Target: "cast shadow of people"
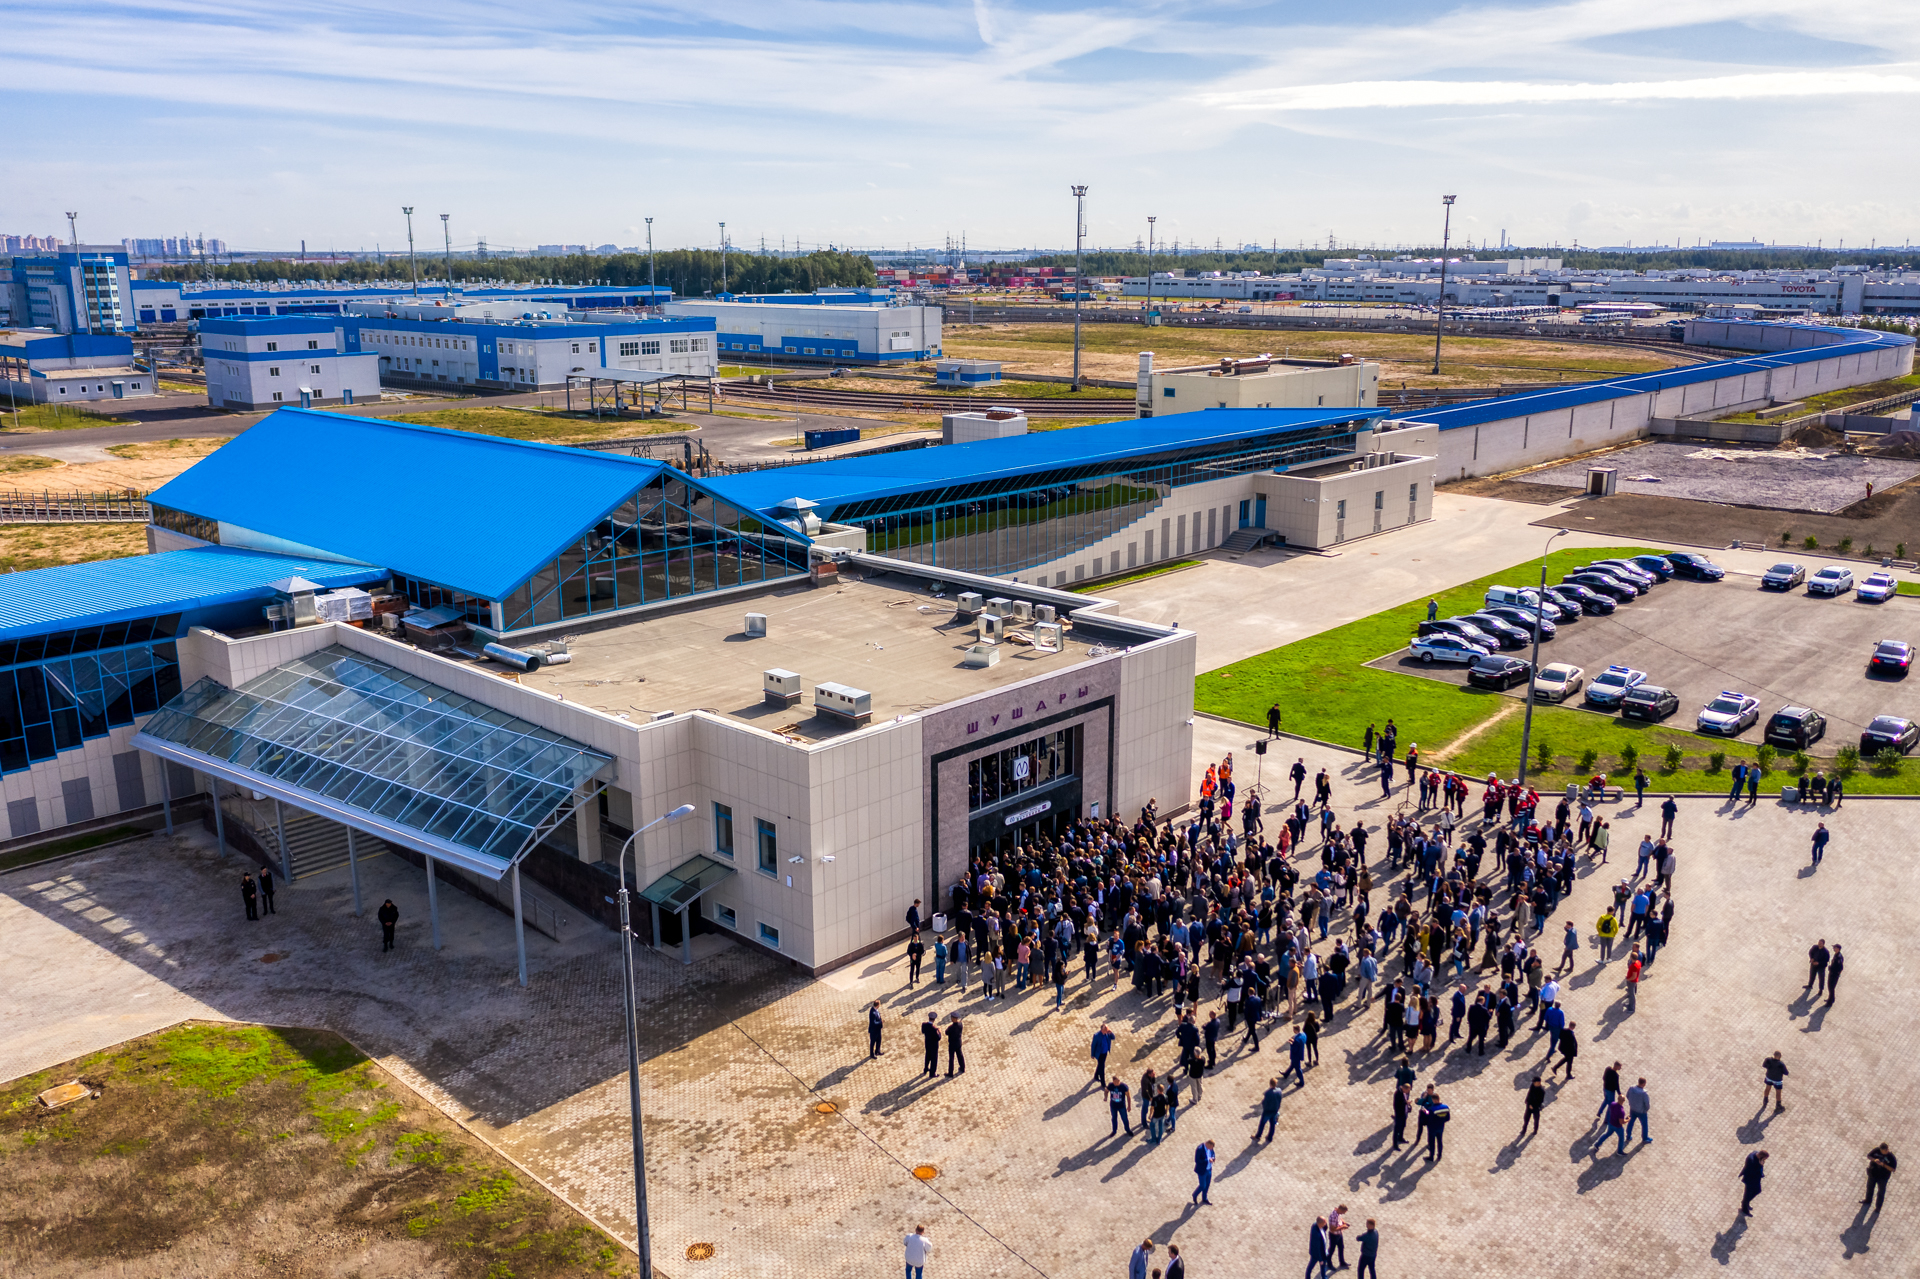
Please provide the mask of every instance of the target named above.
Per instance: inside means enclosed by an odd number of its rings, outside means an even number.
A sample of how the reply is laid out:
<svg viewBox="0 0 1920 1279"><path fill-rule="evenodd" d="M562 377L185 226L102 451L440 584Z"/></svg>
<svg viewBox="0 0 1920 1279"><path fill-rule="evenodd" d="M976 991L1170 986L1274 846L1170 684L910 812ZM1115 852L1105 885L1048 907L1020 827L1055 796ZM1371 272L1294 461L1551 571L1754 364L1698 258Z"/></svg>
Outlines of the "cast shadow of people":
<svg viewBox="0 0 1920 1279"><path fill-rule="evenodd" d="M1855 1218L1840 1236L1844 1251L1843 1258L1849 1260L1858 1255L1864 1255L1870 1251L1870 1242L1872 1230L1878 1219L1880 1209L1869 1210L1863 1203L1858 1209Z"/></svg>
<svg viewBox="0 0 1920 1279"><path fill-rule="evenodd" d="M1747 1229L1746 1217L1737 1216L1734 1222L1725 1230L1716 1235L1714 1241L1709 1250L1709 1254L1722 1266L1729 1265L1737 1248Z"/></svg>

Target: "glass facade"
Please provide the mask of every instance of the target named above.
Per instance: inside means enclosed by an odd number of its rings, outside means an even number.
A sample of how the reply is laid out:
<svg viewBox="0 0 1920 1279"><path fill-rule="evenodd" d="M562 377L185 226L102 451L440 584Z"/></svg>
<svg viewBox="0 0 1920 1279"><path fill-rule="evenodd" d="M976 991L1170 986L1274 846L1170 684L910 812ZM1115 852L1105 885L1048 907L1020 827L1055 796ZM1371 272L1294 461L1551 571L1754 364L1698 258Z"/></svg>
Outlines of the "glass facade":
<svg viewBox="0 0 1920 1279"><path fill-rule="evenodd" d="M158 505L150 505L150 520L156 526L212 543L219 544L219 529L217 521Z"/></svg>
<svg viewBox="0 0 1920 1279"><path fill-rule="evenodd" d="M178 614L0 643L0 773L22 771L108 733L156 710L181 690L175 636L180 619Z"/></svg>
<svg viewBox="0 0 1920 1279"><path fill-rule="evenodd" d="M780 526L723 502L670 473L661 474L503 601L504 629L515 630L672 600L708 591L772 580L806 572L808 547Z"/></svg>
<svg viewBox="0 0 1920 1279"><path fill-rule="evenodd" d="M204 678L165 706L145 725L145 735L221 760L241 770L419 833L483 865L504 869L578 802L579 792L607 769L611 757L336 644L278 667L234 690Z"/></svg>
<svg viewBox="0 0 1920 1279"><path fill-rule="evenodd" d="M975 811L1017 798L1024 793L1074 775L1077 771L1080 728L1072 727L1043 735L972 761L969 765L969 811Z"/></svg>
<svg viewBox="0 0 1920 1279"><path fill-rule="evenodd" d="M990 574L1013 573L1067 557L1147 516L1180 486L1260 471L1282 471L1349 453L1354 448L1356 422L1295 429L1227 442L1212 442L1135 458L1118 470L1111 462L961 484L878 499L845 503L816 513L836 523L861 526L866 532L869 552L927 565Z"/></svg>

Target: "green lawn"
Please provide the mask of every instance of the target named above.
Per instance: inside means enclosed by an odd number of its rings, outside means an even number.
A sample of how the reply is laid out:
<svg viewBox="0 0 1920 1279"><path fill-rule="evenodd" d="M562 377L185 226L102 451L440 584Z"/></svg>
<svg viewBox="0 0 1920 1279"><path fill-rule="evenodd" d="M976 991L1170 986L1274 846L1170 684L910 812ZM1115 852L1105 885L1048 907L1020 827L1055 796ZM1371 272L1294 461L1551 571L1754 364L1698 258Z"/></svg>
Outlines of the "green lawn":
<svg viewBox="0 0 1920 1279"><path fill-rule="evenodd" d="M1419 743L1427 762L1449 766L1471 776L1514 776L1519 760L1524 717L1514 698L1364 665L1405 645L1427 612L1424 598L1203 674L1196 680L1196 710L1254 725L1264 725L1268 706L1280 702L1283 731L1357 749L1370 722L1379 728L1390 716L1398 725L1400 748ZM1602 770L1630 775L1621 749L1632 743L1657 788L1708 792L1731 784L1727 770L1735 761L1755 762L1756 747L1706 737L1668 725L1653 726L1569 707L1536 706L1528 777L1547 790ZM1537 559L1449 589L1437 596L1441 617L1477 610L1491 584L1526 585L1538 581ZM1848 777L1851 793L1914 793L1920 790L1920 765L1910 763L1892 771L1865 765ZM1553 552L1548 563L1550 581L1593 559L1646 553L1646 548L1626 546ZM1505 709L1509 713L1447 754L1435 754ZM1669 771L1664 760L1670 745L1682 751L1679 769ZM1784 778L1785 761L1775 761L1768 784L1776 788ZM1846 743L1835 740L1815 767L1832 768L1831 751ZM1550 760L1542 769L1538 751L1546 741ZM1725 757L1717 769L1710 758L1717 753Z"/></svg>
<svg viewBox="0 0 1920 1279"><path fill-rule="evenodd" d="M1185 559L1164 563L1111 580L1092 584L1074 586L1069 588L1072 592L1096 594L1116 587L1133 583L1163 574L1198 565L1201 561Z"/></svg>
<svg viewBox="0 0 1920 1279"><path fill-rule="evenodd" d="M0 404L0 429L34 431L77 429L130 424L130 420L117 418L108 413L72 405L56 404Z"/></svg>

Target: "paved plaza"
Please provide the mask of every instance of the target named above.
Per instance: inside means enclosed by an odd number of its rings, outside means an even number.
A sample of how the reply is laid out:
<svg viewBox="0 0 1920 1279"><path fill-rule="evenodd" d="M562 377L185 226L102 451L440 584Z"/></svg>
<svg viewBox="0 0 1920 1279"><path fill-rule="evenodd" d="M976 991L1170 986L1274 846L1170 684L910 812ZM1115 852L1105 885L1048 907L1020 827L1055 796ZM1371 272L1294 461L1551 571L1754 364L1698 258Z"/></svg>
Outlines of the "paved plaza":
<svg viewBox="0 0 1920 1279"><path fill-rule="evenodd" d="M1654 1274L1911 1275L1920 1233L1908 1172L1879 1217L1857 1216L1867 1150L1884 1139L1912 1160L1920 1094L1911 948L1910 801L1856 799L1828 818L1836 839L1817 874L1806 867L1813 811L1683 800L1673 941L1652 967L1635 1014L1626 1013L1619 962L1598 967L1590 930L1615 867L1584 872L1570 908L1588 938L1566 1000L1583 1042L1577 1080L1552 1089L1540 1136L1517 1142L1522 1093L1546 1046L1534 1033L1483 1059L1453 1049L1416 1062L1420 1087L1435 1081L1454 1112L1444 1161L1388 1152L1390 1077L1378 1012L1338 1015L1302 1091L1289 1087L1275 1142L1251 1143L1260 1094L1285 1057L1224 1041L1221 1063L1162 1147L1110 1135L1106 1105L1089 1086L1088 1040L1104 1019L1120 1036L1111 1067L1130 1080L1173 1063L1170 1002L1089 985L1077 967L1061 1012L1049 987L988 1004L955 986L910 988L890 955L817 982L732 946L683 969L676 958L643 953L644 1093L656 1252L663 1274L733 1276L893 1274L903 1232L927 1224L937 1275L1118 1275L1140 1237L1179 1242L1196 1275L1266 1275L1304 1264L1306 1225L1339 1202L1382 1223L1384 1274ZM443 886L444 951L429 947L421 873L390 856L364 863L368 918L354 919L343 871L282 887L277 916L244 921L234 862L220 863L203 833L183 831L0 877L0 1076L12 1077L192 1015L329 1027L344 1033L617 1234L633 1232L616 949L598 926L573 920L559 943L529 933L532 987L515 982L510 919ZM1650 1079L1654 1144L1591 1156L1602 1067ZM958 1010L965 1016L967 1074L920 1084L919 1019ZM1842 997L1831 1009L1802 996L1805 950L1817 935L1843 944L1850 959ZM1754 1148L1772 1152L1767 1189L1746 1226L1736 1222L1739 1163ZM1784 1114L1759 1109L1760 1060L1777 1048L1793 1071ZM1212 1208L1191 1207L1193 1145L1211 1137L1220 1151ZM1246 729L1202 720L1199 753L1248 759ZM403 911L399 951L382 956L371 909L390 895ZM887 1055L867 1062L863 1010L877 998L887 1017ZM1630 847L1654 818L1619 811L1614 847ZM1400 805L1400 795L1356 810L1373 827ZM684 1260L692 1243L716 1245L712 1261Z"/></svg>

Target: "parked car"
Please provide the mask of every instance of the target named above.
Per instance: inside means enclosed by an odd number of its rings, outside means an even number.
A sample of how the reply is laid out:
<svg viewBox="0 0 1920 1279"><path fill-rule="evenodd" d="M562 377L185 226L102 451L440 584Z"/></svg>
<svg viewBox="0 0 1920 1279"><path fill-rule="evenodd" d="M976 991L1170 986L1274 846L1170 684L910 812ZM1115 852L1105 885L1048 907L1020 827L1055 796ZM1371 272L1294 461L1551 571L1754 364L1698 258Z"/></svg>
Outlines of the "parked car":
<svg viewBox="0 0 1920 1279"><path fill-rule="evenodd" d="M1883 602L1897 593L1897 581L1891 574L1884 572L1874 572L1856 586L1855 595L1857 600L1876 602Z"/></svg>
<svg viewBox="0 0 1920 1279"><path fill-rule="evenodd" d="M1563 580L1563 584L1583 586L1589 590L1618 602L1631 602L1639 593L1634 587L1604 573L1584 571L1568 575Z"/></svg>
<svg viewBox="0 0 1920 1279"><path fill-rule="evenodd" d="M1617 706L1624 694L1645 681L1646 677L1644 672L1620 665L1612 665L1590 682L1586 690L1585 701L1591 705L1609 708Z"/></svg>
<svg viewBox="0 0 1920 1279"><path fill-rule="evenodd" d="M1869 661L1868 674L1886 674L1904 676L1910 668L1914 654L1913 646L1909 642L1891 640L1878 643Z"/></svg>
<svg viewBox="0 0 1920 1279"><path fill-rule="evenodd" d="M1531 629L1519 626L1505 619L1486 611L1462 616L1460 620L1470 623L1497 640L1502 648L1517 648L1529 646L1533 638Z"/></svg>
<svg viewBox="0 0 1920 1279"><path fill-rule="evenodd" d="M1488 655L1475 661L1468 669L1467 680L1470 685L1497 690L1503 690L1525 683L1533 671L1529 662L1517 658L1500 655Z"/></svg>
<svg viewBox="0 0 1920 1279"><path fill-rule="evenodd" d="M1513 607L1531 611L1542 601L1539 592L1532 588L1518 588L1494 586L1487 591L1484 600L1485 607ZM1549 619L1555 621L1563 620L1564 608L1552 598L1550 588L1543 609Z"/></svg>
<svg viewBox="0 0 1920 1279"><path fill-rule="evenodd" d="M1496 639L1472 623L1457 617L1419 622L1415 635L1451 634L1480 645L1492 651L1500 646Z"/></svg>
<svg viewBox="0 0 1920 1279"><path fill-rule="evenodd" d="M1551 663L1542 667L1533 682L1534 697L1538 700L1561 702L1581 688L1584 682L1584 674L1581 668L1565 663Z"/></svg>
<svg viewBox="0 0 1920 1279"><path fill-rule="evenodd" d="M1636 598L1647 593L1651 586L1651 582L1642 583L1629 577L1615 568L1595 565L1578 566L1572 576L1573 580L1580 581L1587 577L1602 577L1627 589L1630 593L1628 598Z"/></svg>
<svg viewBox="0 0 1920 1279"><path fill-rule="evenodd" d="M1675 577L1704 581L1721 581L1726 572L1704 555L1692 552L1669 552L1665 557L1671 566Z"/></svg>
<svg viewBox="0 0 1920 1279"><path fill-rule="evenodd" d="M1859 750L1863 756L1870 756L1890 747L1905 753L1909 753L1920 740L1920 725L1906 718L1891 716L1877 716L1869 724L1860 737Z"/></svg>
<svg viewBox="0 0 1920 1279"><path fill-rule="evenodd" d="M1676 694L1665 688L1644 683L1637 686L1624 695L1621 700L1621 713L1623 717L1658 722L1677 712L1679 703Z"/></svg>
<svg viewBox="0 0 1920 1279"><path fill-rule="evenodd" d="M1835 597L1849 593L1854 587L1852 571L1842 566L1830 565L1817 570L1807 582L1807 594Z"/></svg>
<svg viewBox="0 0 1920 1279"><path fill-rule="evenodd" d="M1825 734L1827 726L1826 718L1810 708L1798 706L1785 706L1769 719L1763 737L1767 743L1796 750L1808 749Z"/></svg>
<svg viewBox="0 0 1920 1279"><path fill-rule="evenodd" d="M1799 585L1805 581L1806 573L1803 565L1791 562L1782 562L1774 565L1761 575L1761 588L1785 591Z"/></svg>
<svg viewBox="0 0 1920 1279"><path fill-rule="evenodd" d="M1482 611L1487 614L1503 620L1522 629L1531 637L1537 628L1540 640L1550 640L1557 634L1557 626L1551 615L1559 608L1537 612L1531 609L1508 606L1493 606Z"/></svg>
<svg viewBox="0 0 1920 1279"><path fill-rule="evenodd" d="M1736 736L1758 720L1759 704L1757 698L1738 692L1723 690L1698 713L1697 728L1700 732Z"/></svg>
<svg viewBox="0 0 1920 1279"><path fill-rule="evenodd" d="M1666 581L1674 576L1674 567L1665 556L1652 554L1630 556L1631 563L1652 574L1660 581Z"/></svg>
<svg viewBox="0 0 1920 1279"><path fill-rule="evenodd" d="M1453 634L1436 632L1428 635L1414 637L1409 646L1410 655L1429 665L1437 661L1469 664L1490 654L1490 648Z"/></svg>
<svg viewBox="0 0 1920 1279"><path fill-rule="evenodd" d="M1613 558L1594 562L1592 567L1612 573L1637 585L1651 587L1664 579L1643 568L1628 559Z"/></svg>
<svg viewBox="0 0 1920 1279"><path fill-rule="evenodd" d="M1613 613L1617 606L1617 601L1611 597L1589 589L1576 583L1564 583L1548 588L1548 596L1564 603L1572 612L1572 617L1576 618L1584 614L1605 615Z"/></svg>

